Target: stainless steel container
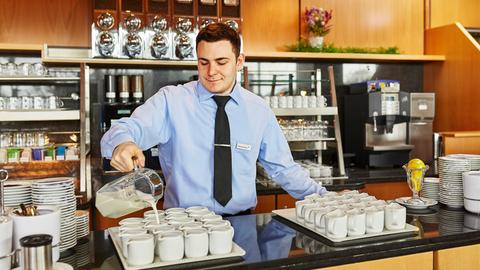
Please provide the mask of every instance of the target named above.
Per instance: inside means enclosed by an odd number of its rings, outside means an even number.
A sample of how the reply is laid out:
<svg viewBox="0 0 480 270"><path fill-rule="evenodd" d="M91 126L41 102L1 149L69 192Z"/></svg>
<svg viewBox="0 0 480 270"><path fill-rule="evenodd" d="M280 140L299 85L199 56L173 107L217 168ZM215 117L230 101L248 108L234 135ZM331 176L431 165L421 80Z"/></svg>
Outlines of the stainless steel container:
<svg viewBox="0 0 480 270"><path fill-rule="evenodd" d="M105 90L104 88L105 96L105 101L108 103L115 103L116 101L116 94L117 84L115 79L115 75L105 75Z"/></svg>
<svg viewBox="0 0 480 270"><path fill-rule="evenodd" d="M131 77L131 88L133 100L136 103L142 102L143 99L144 85L143 75L134 75L132 76Z"/></svg>
<svg viewBox="0 0 480 270"><path fill-rule="evenodd" d="M32 235L26 236L20 239L20 244L23 250L23 254L24 270L53 270L52 249L52 236L47 234L36 234Z"/></svg>
<svg viewBox="0 0 480 270"><path fill-rule="evenodd" d="M127 103L129 102L130 94L130 79L128 75L121 75L117 77L118 79L118 85L117 85L119 100L122 103Z"/></svg>

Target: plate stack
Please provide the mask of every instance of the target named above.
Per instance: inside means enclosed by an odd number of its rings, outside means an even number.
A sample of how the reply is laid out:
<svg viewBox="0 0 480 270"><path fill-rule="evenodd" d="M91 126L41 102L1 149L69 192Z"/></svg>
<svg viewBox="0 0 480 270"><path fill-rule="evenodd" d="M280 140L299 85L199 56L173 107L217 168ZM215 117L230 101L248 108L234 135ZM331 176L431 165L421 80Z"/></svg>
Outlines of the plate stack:
<svg viewBox="0 0 480 270"><path fill-rule="evenodd" d="M4 197L5 206L8 207L16 208L21 204L31 204L32 202L31 187L30 185L20 184L11 184L7 183L4 187L5 199Z"/></svg>
<svg viewBox="0 0 480 270"><path fill-rule="evenodd" d="M76 210L75 214L76 220L76 238L79 239L89 235L89 212L85 210Z"/></svg>
<svg viewBox="0 0 480 270"><path fill-rule="evenodd" d="M76 207L76 200L74 188L74 178L66 177L62 177L58 178L52 178L34 181L32 185L32 197L34 205L55 205L61 208L61 213L60 240L61 238L60 252L75 246L77 242L76 233L76 219L75 215Z"/></svg>
<svg viewBox="0 0 480 270"><path fill-rule="evenodd" d="M463 195L463 190L462 173L466 172L471 170L470 160L463 158L447 156L439 157L439 165L440 187L440 202L450 207L457 208L463 207L464 202Z"/></svg>
<svg viewBox="0 0 480 270"><path fill-rule="evenodd" d="M421 197L423 197L439 201L440 199L439 190L440 192L440 180L439 178L429 177L425 177L424 179L424 183L423 187L421 191Z"/></svg>

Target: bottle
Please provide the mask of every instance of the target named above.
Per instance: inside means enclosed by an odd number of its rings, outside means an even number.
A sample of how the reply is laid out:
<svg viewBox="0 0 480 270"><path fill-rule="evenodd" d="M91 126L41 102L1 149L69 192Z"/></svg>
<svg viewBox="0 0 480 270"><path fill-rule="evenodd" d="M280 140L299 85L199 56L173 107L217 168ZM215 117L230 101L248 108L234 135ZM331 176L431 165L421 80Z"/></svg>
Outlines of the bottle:
<svg viewBox="0 0 480 270"><path fill-rule="evenodd" d="M133 100L135 103L139 103L143 101L144 83L143 79L143 75L135 75L131 76L131 88Z"/></svg>
<svg viewBox="0 0 480 270"><path fill-rule="evenodd" d="M130 94L130 83L129 76L127 75L122 75L118 76L118 84L117 86L119 99L121 103L127 103L129 102Z"/></svg>
<svg viewBox="0 0 480 270"><path fill-rule="evenodd" d="M105 101L108 103L115 103L116 101L116 90L117 86L116 82L115 77L114 75L105 75L105 99L106 97Z"/></svg>

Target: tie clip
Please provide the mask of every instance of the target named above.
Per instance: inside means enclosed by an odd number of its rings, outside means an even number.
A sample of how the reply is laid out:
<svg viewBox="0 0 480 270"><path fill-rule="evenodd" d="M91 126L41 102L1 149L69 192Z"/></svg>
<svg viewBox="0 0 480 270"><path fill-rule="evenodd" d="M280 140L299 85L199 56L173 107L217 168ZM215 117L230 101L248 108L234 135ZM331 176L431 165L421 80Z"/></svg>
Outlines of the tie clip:
<svg viewBox="0 0 480 270"><path fill-rule="evenodd" d="M229 144L214 144L214 146L223 147L231 147L231 145Z"/></svg>

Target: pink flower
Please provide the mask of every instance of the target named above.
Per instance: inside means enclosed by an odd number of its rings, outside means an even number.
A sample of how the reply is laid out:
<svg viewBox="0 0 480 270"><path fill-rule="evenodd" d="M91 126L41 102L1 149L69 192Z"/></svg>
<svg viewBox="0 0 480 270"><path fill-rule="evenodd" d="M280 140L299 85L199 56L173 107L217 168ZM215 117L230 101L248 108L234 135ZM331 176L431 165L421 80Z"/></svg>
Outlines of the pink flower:
<svg viewBox="0 0 480 270"><path fill-rule="evenodd" d="M331 19L332 19L332 15L333 11L332 10L328 11L321 8L315 7L309 8L311 9L305 8L305 22L309 31L312 35L321 36L325 36L330 30L330 26L328 24Z"/></svg>

